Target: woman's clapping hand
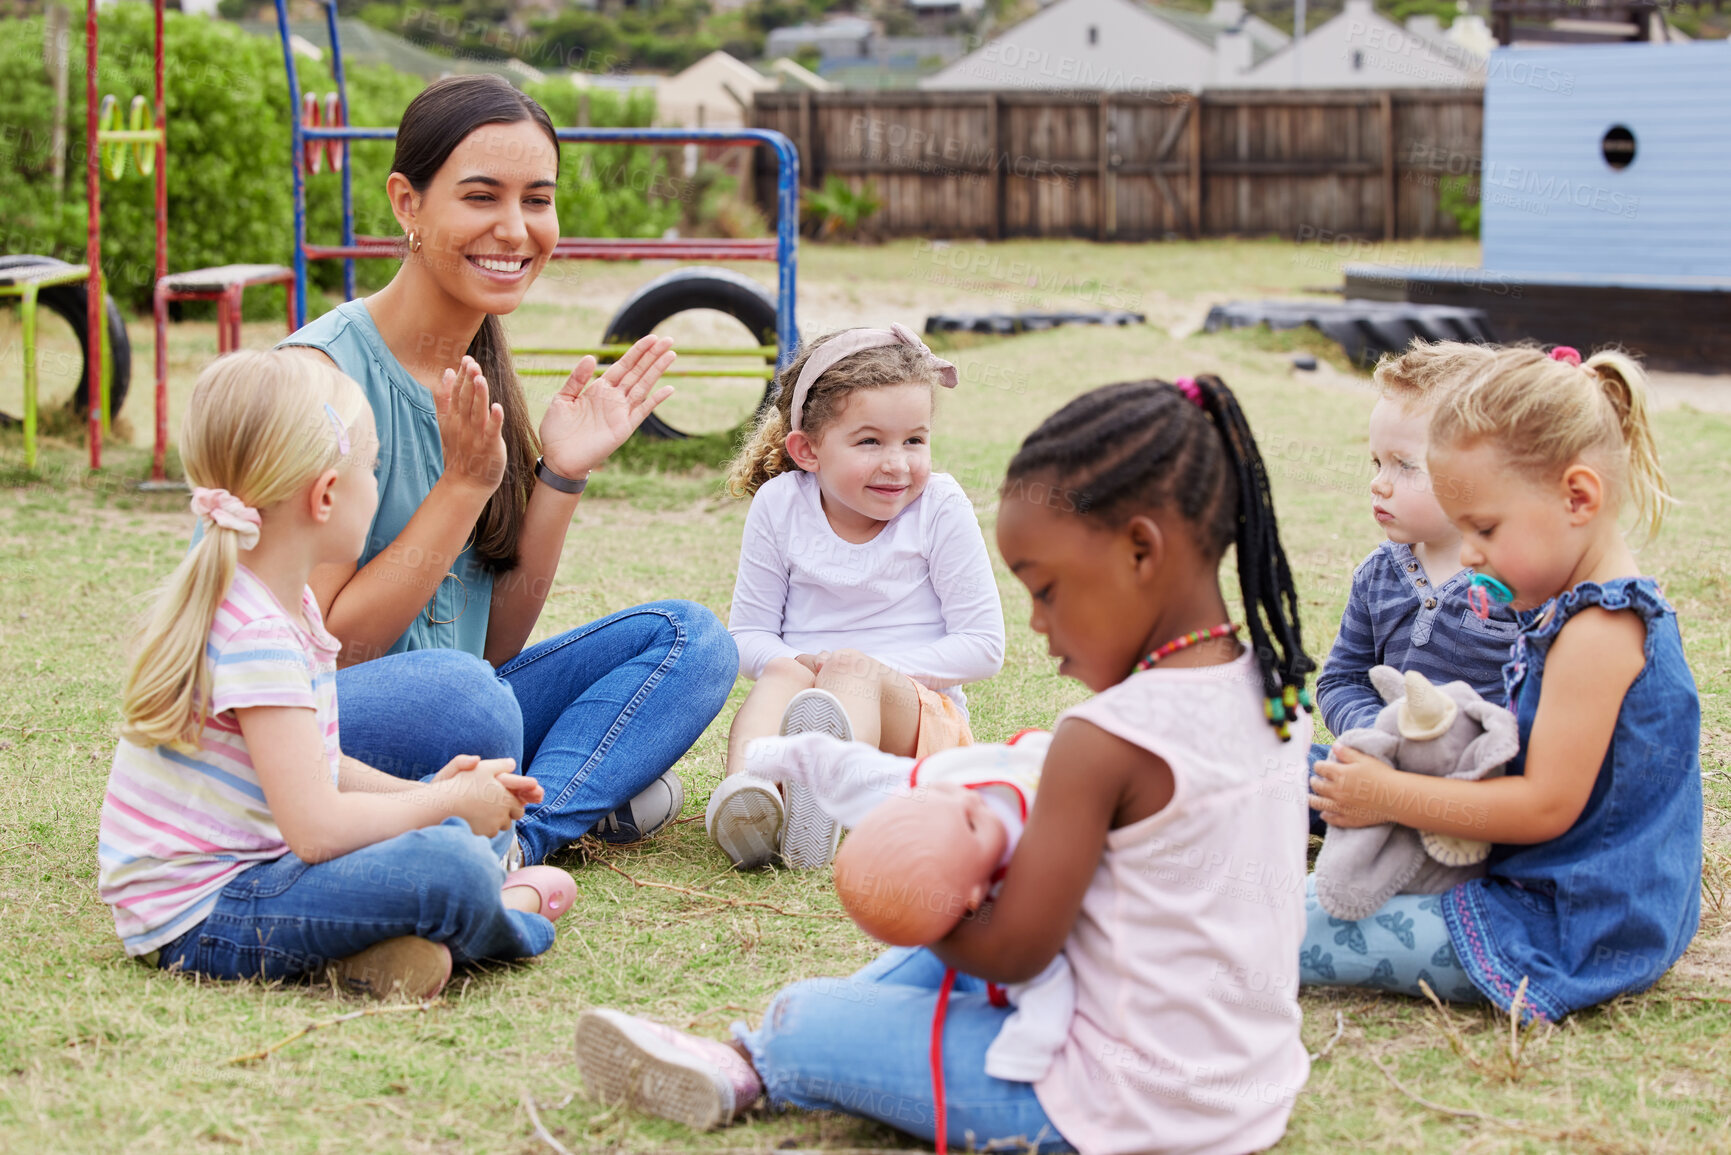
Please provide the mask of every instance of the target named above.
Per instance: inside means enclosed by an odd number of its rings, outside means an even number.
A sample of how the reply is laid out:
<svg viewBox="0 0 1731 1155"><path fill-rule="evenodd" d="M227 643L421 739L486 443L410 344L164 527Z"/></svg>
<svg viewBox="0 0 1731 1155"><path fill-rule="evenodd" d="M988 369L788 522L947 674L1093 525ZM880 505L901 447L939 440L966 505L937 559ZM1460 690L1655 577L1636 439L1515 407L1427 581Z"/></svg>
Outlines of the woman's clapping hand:
<svg viewBox="0 0 1731 1155"><path fill-rule="evenodd" d="M444 462L442 479L489 497L497 488L504 475L507 459L503 430L503 407L490 400L488 385L476 361L465 354L458 369L446 369L433 392Z"/></svg>
<svg viewBox="0 0 1731 1155"><path fill-rule="evenodd" d="M557 395L551 401L539 431L548 468L563 476L577 478L602 464L673 390L671 385L656 386L675 358L671 339L652 335L641 338L598 378L593 377L597 361L592 355L583 357Z"/></svg>

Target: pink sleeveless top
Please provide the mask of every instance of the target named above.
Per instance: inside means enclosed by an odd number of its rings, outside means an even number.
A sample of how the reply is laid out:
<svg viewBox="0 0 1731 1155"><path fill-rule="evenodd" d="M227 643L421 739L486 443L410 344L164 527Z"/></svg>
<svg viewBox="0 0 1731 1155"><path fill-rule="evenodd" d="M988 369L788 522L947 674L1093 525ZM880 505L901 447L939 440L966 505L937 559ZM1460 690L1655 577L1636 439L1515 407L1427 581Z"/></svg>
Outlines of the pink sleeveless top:
<svg viewBox="0 0 1731 1155"><path fill-rule="evenodd" d="M1124 1152L1236 1153L1276 1144L1309 1071L1297 1002L1307 844L1306 761L1312 726L1306 714L1281 743L1264 717L1259 676L1248 653L1229 665L1143 671L1060 716L1084 721L1163 758L1174 776L1175 796L1161 812L1111 832L1064 951L1077 980L1077 1008L1067 1042L1035 1093L1057 1129L1084 1155Z"/></svg>

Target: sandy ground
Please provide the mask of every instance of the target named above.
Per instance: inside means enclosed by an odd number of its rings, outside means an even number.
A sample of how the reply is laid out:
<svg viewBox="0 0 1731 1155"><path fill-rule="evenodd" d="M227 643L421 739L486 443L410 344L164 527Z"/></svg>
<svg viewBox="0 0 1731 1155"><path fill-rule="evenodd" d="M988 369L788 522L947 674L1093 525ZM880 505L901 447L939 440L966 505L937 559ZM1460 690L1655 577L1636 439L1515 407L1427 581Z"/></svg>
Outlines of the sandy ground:
<svg viewBox="0 0 1731 1155"><path fill-rule="evenodd" d="M1724 413L1731 412L1731 375L1721 374L1713 375L1650 371L1648 377L1649 386L1662 409L1692 408L1704 412Z"/></svg>

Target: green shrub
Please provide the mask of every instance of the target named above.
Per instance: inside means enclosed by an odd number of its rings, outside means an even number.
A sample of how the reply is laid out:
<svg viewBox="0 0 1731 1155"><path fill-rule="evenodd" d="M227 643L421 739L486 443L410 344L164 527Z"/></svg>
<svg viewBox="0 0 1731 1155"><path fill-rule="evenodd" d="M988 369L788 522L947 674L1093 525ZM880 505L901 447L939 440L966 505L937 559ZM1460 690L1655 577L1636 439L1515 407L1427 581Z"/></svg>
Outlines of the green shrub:
<svg viewBox="0 0 1731 1155"><path fill-rule="evenodd" d="M289 100L279 43L217 20L171 12L166 14L166 110L168 122L168 258L170 271L233 263L291 263L293 243ZM38 253L82 263L85 253L83 25L74 20L63 193L51 176L53 89L43 64L43 21L35 18L9 21L11 34L0 48L0 254ZM682 215L665 151L572 146L565 149L558 204L565 235L657 237ZM130 169L124 177L102 181L102 263L109 293L132 309L149 310L155 269L154 182ZM116 94L124 111L133 96L152 93L153 32L150 6L120 3L101 13L98 92ZM394 146L387 142L356 142L349 147L357 234L391 236L400 233L384 192ZM351 124L392 126L425 82L385 67L348 69ZM307 178L308 236L315 243L335 243L341 237L340 177L329 170ZM591 124L647 125L653 119L653 98L593 93L589 110ZM575 124L578 92L567 83L549 82L535 90L560 124ZM246 294L248 317L281 317L282 291L274 288ZM325 65L300 59L302 90L321 97L335 88ZM358 286L364 291L383 285L396 270L392 261L357 261ZM342 263L324 260L311 265L313 288L340 292ZM324 311L317 293L309 301L309 316Z"/></svg>
<svg viewBox="0 0 1731 1155"><path fill-rule="evenodd" d="M1442 176L1439 185L1439 209L1453 217L1462 235L1477 238L1480 234L1480 222L1481 206L1479 184L1475 178L1460 174Z"/></svg>
<svg viewBox="0 0 1731 1155"><path fill-rule="evenodd" d="M555 198L562 236L658 237L681 221L681 198L688 188L687 182L672 175L670 150L648 146L569 144L562 148L559 183ZM571 127L579 123L580 104L587 95L587 125L591 127L647 127L653 123L655 110L654 96L642 89L626 95L602 89L579 90L567 81L560 79L527 86L525 90L547 109L556 126Z"/></svg>
<svg viewBox="0 0 1731 1155"><path fill-rule="evenodd" d="M821 189L807 189L804 194L803 213L807 221L814 224L816 239L861 239L866 224L882 207L874 184L868 181L856 191L840 176L830 175Z"/></svg>
<svg viewBox="0 0 1731 1155"><path fill-rule="evenodd" d="M235 262L281 262L289 253L291 191L287 177L287 94L275 45L220 22L167 13L166 110L168 121L168 251L171 270ZM7 252L37 252L83 262L86 232L84 44L81 21L73 24L63 195L51 179L52 88L43 63L41 19L10 21L11 35L0 49L0 123L15 127L21 147L0 170L0 218ZM113 296L134 308L148 308L154 274L154 181L133 171L129 148L127 173L118 180L102 178L102 269ZM151 96L153 65L152 12L145 4L108 7L101 15L98 93L117 95L123 110L135 95Z"/></svg>

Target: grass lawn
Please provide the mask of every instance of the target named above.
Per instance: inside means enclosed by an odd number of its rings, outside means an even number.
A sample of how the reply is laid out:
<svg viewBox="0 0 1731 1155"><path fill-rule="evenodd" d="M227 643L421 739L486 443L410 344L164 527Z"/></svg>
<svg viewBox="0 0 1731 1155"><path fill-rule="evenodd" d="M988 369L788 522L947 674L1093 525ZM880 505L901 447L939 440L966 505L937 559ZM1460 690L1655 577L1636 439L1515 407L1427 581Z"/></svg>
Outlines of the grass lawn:
<svg viewBox="0 0 1731 1155"><path fill-rule="evenodd" d="M123 639L152 587L178 560L192 523L183 496L142 494L124 485L147 472L149 326L133 325L139 378L106 472L88 479L75 432L47 438L41 470L26 474L17 430L0 431L0 673L11 690L0 710L0 1151L545 1151L521 1102L529 1094L545 1127L570 1151L913 1147L890 1129L840 1116L759 1114L728 1131L702 1135L584 1098L571 1055L571 1030L581 1007L616 1006L721 1037L731 1019L755 1022L774 991L791 979L852 971L877 950L840 915L825 872L733 874L702 833L703 804L720 774L725 728L745 686L679 766L687 788L686 817L666 835L576 868L581 894L552 952L532 964L462 973L432 1009L359 1018L310 1034L257 1063L231 1063L317 1021L366 1007L313 988L214 985L152 972L123 956L96 890L95 829L114 739ZM1304 1038L1319 1057L1281 1149L1696 1151L1731 1149L1731 906L1731 710L1731 532L1719 512L1731 498L1731 422L1682 408L1659 416L1659 442L1680 506L1644 559L1678 609L1702 700L1708 841L1700 933L1689 955L1651 991L1513 1037L1506 1017L1363 993L1305 993ZM1379 539L1365 502L1367 379L1327 360L1315 374L1294 373L1289 353L1320 346L1302 335L1196 333L1209 302L1337 284L1341 254L1264 240L1139 246L1038 242L943 249L907 242L871 249L805 249L799 302L805 332L900 319L916 327L936 309L1131 307L1148 313L1149 325L950 342L964 385L940 402L933 457L971 493L991 541L996 486L1009 453L1042 416L1082 390L1125 378L1217 371L1238 391L1270 462L1286 544L1299 578L1309 652L1327 653L1354 565ZM639 600L688 596L726 616L745 505L720 497L714 470L638 464L601 473L579 511L537 640ZM1050 720L1084 691L1058 678L1027 623L1027 595L1000 567L1010 646L1003 674L970 690L975 732L990 741ZM592 341L625 294L659 269L568 265L553 269L510 323L519 342ZM668 411L686 429L724 429L749 407L754 385L684 387ZM175 327L171 391L177 404L214 346L213 324ZM1477 261L1472 246L1440 243L1372 257ZM0 409L17 412L15 360L7 362ZM677 334L690 344L726 327L697 318ZM281 323L248 323L248 344L269 344ZM557 382L532 379L532 413Z"/></svg>

